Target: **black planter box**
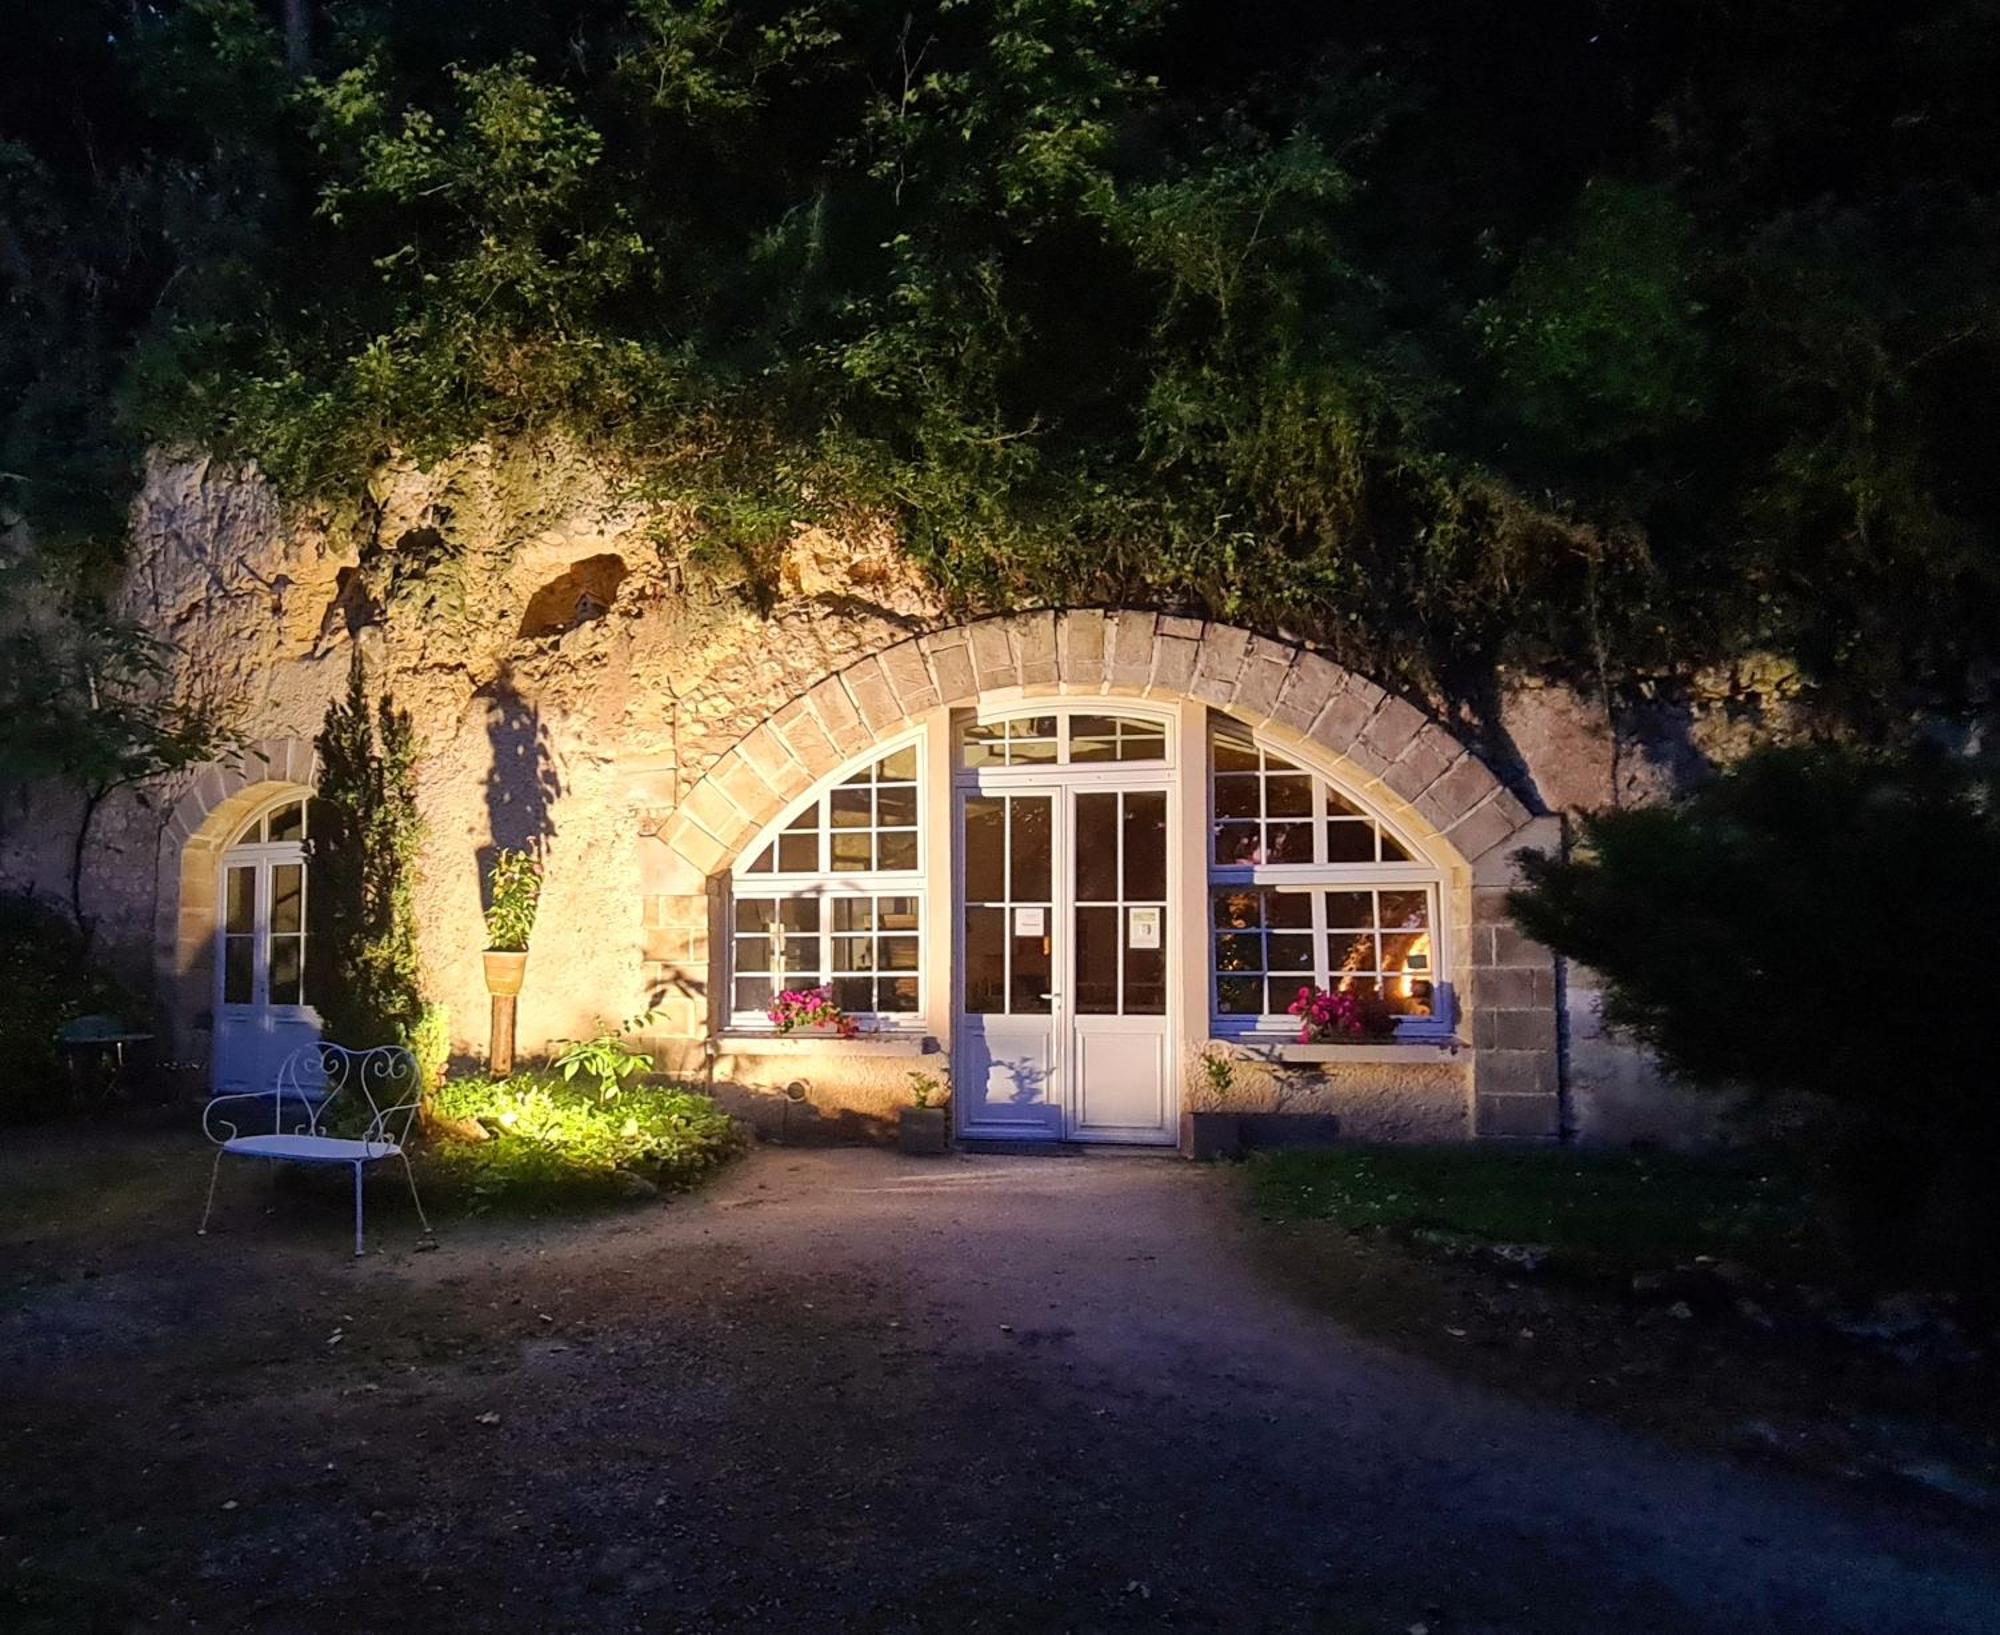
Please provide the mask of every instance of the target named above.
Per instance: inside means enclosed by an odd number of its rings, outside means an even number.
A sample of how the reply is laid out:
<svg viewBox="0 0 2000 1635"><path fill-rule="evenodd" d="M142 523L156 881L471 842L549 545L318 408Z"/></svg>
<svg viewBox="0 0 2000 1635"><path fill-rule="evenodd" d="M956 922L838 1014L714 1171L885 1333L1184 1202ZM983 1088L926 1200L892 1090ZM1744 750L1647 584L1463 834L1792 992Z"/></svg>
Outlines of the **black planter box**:
<svg viewBox="0 0 2000 1635"><path fill-rule="evenodd" d="M915 1155L942 1155L948 1150L949 1116L948 1109L943 1107L905 1108L900 1111L897 1132L897 1146L902 1153Z"/></svg>

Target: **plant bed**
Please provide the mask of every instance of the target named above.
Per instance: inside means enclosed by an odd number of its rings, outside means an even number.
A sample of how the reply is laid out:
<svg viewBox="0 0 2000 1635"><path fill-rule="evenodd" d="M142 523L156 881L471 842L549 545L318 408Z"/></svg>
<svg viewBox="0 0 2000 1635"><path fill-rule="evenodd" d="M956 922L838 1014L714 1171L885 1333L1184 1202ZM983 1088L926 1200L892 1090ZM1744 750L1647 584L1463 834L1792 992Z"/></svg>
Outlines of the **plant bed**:
<svg viewBox="0 0 2000 1635"><path fill-rule="evenodd" d="M431 1122L436 1137L426 1142L419 1159L419 1183L443 1202L476 1211L499 1206L556 1207L644 1198L693 1185L741 1150L747 1141L742 1128L706 1096L673 1085L636 1085L606 1091L543 1074L523 1073L504 1080L472 1079L446 1083L433 1098Z"/></svg>

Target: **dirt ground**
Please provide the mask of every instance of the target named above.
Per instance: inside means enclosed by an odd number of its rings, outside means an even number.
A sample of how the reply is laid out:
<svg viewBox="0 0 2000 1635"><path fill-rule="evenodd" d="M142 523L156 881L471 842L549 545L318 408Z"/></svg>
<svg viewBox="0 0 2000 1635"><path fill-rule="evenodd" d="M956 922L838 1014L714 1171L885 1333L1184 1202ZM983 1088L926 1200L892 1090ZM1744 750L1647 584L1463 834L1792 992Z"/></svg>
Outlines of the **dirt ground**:
<svg viewBox="0 0 2000 1635"><path fill-rule="evenodd" d="M1230 1172L1120 1156L907 1160L876 1151L761 1149L699 1196L578 1221L451 1223L428 1254L387 1186L372 1203L375 1253L354 1262L340 1190L278 1189L249 1167L226 1176L217 1233L195 1237L206 1150L181 1133L10 1133L0 1154L0 1597L9 1630L1304 1630L1337 1632L2000 1631L2000 1538L1898 1499L1744 1465L1607 1419L1503 1393L1356 1333L1280 1274Z"/></svg>

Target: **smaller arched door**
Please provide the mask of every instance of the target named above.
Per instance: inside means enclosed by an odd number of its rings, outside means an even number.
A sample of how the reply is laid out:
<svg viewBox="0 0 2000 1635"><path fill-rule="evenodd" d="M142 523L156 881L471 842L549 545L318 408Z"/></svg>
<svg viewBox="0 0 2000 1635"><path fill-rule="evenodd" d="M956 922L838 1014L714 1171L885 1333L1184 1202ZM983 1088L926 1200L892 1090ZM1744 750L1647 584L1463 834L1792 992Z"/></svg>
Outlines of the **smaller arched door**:
<svg viewBox="0 0 2000 1635"><path fill-rule="evenodd" d="M269 1089L285 1056L319 1038L320 1022L306 991L306 941L309 934L306 834L308 802L293 794L273 802L248 823L222 857L218 887L215 1018L211 1075L217 1095Z"/></svg>

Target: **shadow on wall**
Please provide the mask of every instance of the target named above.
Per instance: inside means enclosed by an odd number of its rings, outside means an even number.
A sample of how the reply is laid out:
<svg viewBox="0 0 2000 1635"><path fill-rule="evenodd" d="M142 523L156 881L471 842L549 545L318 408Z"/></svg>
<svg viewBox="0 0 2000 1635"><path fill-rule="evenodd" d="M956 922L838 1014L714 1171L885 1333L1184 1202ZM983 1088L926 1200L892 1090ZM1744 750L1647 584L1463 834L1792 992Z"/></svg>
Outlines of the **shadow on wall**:
<svg viewBox="0 0 2000 1635"><path fill-rule="evenodd" d="M521 697L507 669L477 694L484 708L492 757L486 783L488 842L477 851L482 908L489 906L490 878L493 859L500 850L522 851L540 857L554 830L551 812L563 792L549 743L549 736L536 708Z"/></svg>

